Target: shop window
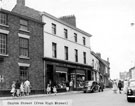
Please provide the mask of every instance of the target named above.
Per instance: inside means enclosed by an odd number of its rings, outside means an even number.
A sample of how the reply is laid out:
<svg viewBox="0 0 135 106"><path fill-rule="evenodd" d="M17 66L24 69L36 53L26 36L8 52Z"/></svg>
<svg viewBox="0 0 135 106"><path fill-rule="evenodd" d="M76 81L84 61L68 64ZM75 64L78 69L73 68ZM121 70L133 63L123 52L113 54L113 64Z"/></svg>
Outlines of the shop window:
<svg viewBox="0 0 135 106"><path fill-rule="evenodd" d="M56 72L56 77L57 81L56 79L56 84L58 88L66 88L67 74L67 73Z"/></svg>
<svg viewBox="0 0 135 106"><path fill-rule="evenodd" d="M81 75L77 74L76 77L76 81L77 85L76 83L78 89L79 88L83 88L84 84L84 82L85 78L84 80L85 76L83 75Z"/></svg>

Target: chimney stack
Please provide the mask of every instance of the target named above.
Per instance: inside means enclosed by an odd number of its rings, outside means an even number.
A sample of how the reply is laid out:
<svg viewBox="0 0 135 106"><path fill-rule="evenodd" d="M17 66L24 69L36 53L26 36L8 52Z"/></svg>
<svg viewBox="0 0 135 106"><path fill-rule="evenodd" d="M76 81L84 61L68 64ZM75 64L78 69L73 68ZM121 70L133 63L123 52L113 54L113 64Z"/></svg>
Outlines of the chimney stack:
<svg viewBox="0 0 135 106"><path fill-rule="evenodd" d="M96 53L97 56L101 58L101 53Z"/></svg>
<svg viewBox="0 0 135 106"><path fill-rule="evenodd" d="M25 0L17 0L17 5L21 5L25 6Z"/></svg>
<svg viewBox="0 0 135 106"><path fill-rule="evenodd" d="M65 16L58 18L61 20L75 27L76 27L76 17L73 15L68 15L70 16Z"/></svg>

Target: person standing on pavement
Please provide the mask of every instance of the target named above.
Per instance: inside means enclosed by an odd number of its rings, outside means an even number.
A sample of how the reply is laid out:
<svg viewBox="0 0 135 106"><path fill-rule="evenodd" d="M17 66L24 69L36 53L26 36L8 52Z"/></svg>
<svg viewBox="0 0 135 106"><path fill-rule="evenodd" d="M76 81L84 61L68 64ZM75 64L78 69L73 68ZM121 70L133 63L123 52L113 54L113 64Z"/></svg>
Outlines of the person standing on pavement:
<svg viewBox="0 0 135 106"><path fill-rule="evenodd" d="M20 89L20 96L24 96L24 84L25 83L21 82Z"/></svg>
<svg viewBox="0 0 135 106"><path fill-rule="evenodd" d="M123 90L126 95L127 92L128 84L128 80L126 79L124 82L124 86Z"/></svg>
<svg viewBox="0 0 135 106"><path fill-rule="evenodd" d="M50 94L51 92L51 88L49 84L47 84L47 94Z"/></svg>
<svg viewBox="0 0 135 106"><path fill-rule="evenodd" d="M56 86L55 85L53 88L53 92L56 96L57 90Z"/></svg>
<svg viewBox="0 0 135 106"><path fill-rule="evenodd" d="M116 93L117 93L117 88L118 90L117 83L114 79L113 84L113 92Z"/></svg>
<svg viewBox="0 0 135 106"><path fill-rule="evenodd" d="M16 92L15 86L16 82L14 80L11 86L11 90L10 93L11 91L13 98L15 96L15 92Z"/></svg>
<svg viewBox="0 0 135 106"><path fill-rule="evenodd" d="M122 83L120 79L118 83L119 92L121 95L122 87Z"/></svg>
<svg viewBox="0 0 135 106"><path fill-rule="evenodd" d="M19 97L20 95L20 83L17 79L15 86L16 92L16 96Z"/></svg>
<svg viewBox="0 0 135 106"><path fill-rule="evenodd" d="M66 90L68 93L69 89L69 82L67 80L66 85Z"/></svg>
<svg viewBox="0 0 135 106"><path fill-rule="evenodd" d="M30 91L30 85L31 87L30 82L28 79L24 82L24 89L25 95L29 95Z"/></svg>
<svg viewBox="0 0 135 106"><path fill-rule="evenodd" d="M74 90L73 89L73 80L71 80L69 84L70 87L70 91Z"/></svg>

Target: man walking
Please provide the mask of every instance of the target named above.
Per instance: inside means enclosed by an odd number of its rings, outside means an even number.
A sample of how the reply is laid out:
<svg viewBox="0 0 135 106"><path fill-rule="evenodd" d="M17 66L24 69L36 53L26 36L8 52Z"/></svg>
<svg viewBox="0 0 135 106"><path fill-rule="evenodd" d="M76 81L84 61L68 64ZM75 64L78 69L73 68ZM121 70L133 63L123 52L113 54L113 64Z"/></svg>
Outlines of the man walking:
<svg viewBox="0 0 135 106"><path fill-rule="evenodd" d="M121 89L122 91L121 87L122 89L122 83L120 79L118 83L119 92L121 95Z"/></svg>

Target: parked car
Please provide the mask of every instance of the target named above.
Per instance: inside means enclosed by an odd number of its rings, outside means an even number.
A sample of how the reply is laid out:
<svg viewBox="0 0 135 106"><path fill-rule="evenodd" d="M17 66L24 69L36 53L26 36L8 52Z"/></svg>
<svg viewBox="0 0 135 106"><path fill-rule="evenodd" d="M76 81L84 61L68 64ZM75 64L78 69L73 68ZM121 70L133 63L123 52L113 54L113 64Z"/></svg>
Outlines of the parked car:
<svg viewBox="0 0 135 106"><path fill-rule="evenodd" d="M101 91L101 88L99 84L95 81L85 81L83 90L85 94L86 93L90 93L99 92Z"/></svg>
<svg viewBox="0 0 135 106"><path fill-rule="evenodd" d="M129 103L132 99L133 100L135 101L135 79L130 79L132 80L129 80L127 91L127 100Z"/></svg>

